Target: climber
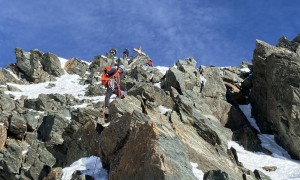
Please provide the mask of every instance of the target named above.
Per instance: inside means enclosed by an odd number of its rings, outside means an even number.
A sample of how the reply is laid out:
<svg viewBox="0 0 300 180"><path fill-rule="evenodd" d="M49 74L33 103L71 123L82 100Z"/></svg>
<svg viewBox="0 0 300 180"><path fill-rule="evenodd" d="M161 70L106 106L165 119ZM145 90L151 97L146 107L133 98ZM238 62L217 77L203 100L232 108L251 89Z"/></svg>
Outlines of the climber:
<svg viewBox="0 0 300 180"><path fill-rule="evenodd" d="M203 69L200 69L200 79L199 77L200 83L200 93L202 93L203 88L207 80L204 78L203 73L204 72Z"/></svg>
<svg viewBox="0 0 300 180"><path fill-rule="evenodd" d="M129 54L129 50L126 48L125 50L124 48L123 55L123 60L126 60L128 58Z"/></svg>
<svg viewBox="0 0 300 180"><path fill-rule="evenodd" d="M146 66L153 67L153 63L151 59L149 59L145 64Z"/></svg>
<svg viewBox="0 0 300 180"><path fill-rule="evenodd" d="M104 77L107 78L106 82L103 82L102 80L102 86L103 84L106 88L106 91L104 105L106 107L108 106L110 98L114 93L115 95L116 93L117 97L124 98L126 94L125 89L126 88L121 87L120 82L121 84L121 80L124 76L124 66L122 65L118 66L120 67L114 68L106 68L107 70L104 69L104 72L102 73L106 73ZM102 76L103 78L103 75Z"/></svg>
<svg viewBox="0 0 300 180"><path fill-rule="evenodd" d="M108 52L114 56L116 55L117 51L115 48L113 48Z"/></svg>
<svg viewBox="0 0 300 180"><path fill-rule="evenodd" d="M109 58L112 59L114 59L115 55L116 55L117 51L115 48L111 48L113 49L110 49L108 53L105 55Z"/></svg>

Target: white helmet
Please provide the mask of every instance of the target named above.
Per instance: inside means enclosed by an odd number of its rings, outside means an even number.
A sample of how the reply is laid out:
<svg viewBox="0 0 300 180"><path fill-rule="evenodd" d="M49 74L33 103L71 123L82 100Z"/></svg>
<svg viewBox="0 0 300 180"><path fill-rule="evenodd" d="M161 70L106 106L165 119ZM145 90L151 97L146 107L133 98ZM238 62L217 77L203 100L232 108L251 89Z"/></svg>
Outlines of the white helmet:
<svg viewBox="0 0 300 180"><path fill-rule="evenodd" d="M122 70L126 70L125 69L124 65L119 65L119 69L120 67Z"/></svg>

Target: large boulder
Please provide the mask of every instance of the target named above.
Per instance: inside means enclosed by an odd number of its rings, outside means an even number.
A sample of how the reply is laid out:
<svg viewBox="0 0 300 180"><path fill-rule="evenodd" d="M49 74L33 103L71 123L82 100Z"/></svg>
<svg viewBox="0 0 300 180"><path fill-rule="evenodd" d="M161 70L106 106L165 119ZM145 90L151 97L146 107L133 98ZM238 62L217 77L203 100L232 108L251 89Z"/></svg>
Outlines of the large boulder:
<svg viewBox="0 0 300 180"><path fill-rule="evenodd" d="M31 143L27 150L26 148L26 153L23 158L24 158L24 162L22 164L22 168L21 172L31 179L41 179L47 175L52 167L57 163L55 162L60 160L58 159L57 161L55 157L54 157L52 153L50 153L45 145L46 144L34 142L36 143Z"/></svg>
<svg viewBox="0 0 300 180"><path fill-rule="evenodd" d="M1 158L0 163L0 168L8 173L13 174L19 174L20 168L21 168L22 158L22 147L19 146L19 142L17 140L11 139L7 139L6 143L6 147L0 151Z"/></svg>
<svg viewBox="0 0 300 180"><path fill-rule="evenodd" d="M71 58L71 59L67 61L64 67L64 69L65 69L67 73L72 74L76 74L80 76L83 76L85 74L88 67L88 64L79 60L75 58Z"/></svg>
<svg viewBox="0 0 300 180"><path fill-rule="evenodd" d="M63 136L65 129L66 128L67 128L71 121L59 114L53 114L51 113L44 117L43 121L39 128L38 129L38 138L42 141L49 143L47 144L58 145L63 144L64 140Z"/></svg>
<svg viewBox="0 0 300 180"><path fill-rule="evenodd" d="M44 70L49 74L54 76L59 77L64 74L64 70L62 69L60 60L59 59L55 54L49 52L44 54L43 53L43 58L41 59L41 63L43 67Z"/></svg>
<svg viewBox="0 0 300 180"><path fill-rule="evenodd" d="M14 100L12 98L11 99L9 95L4 94L0 94L0 110L3 111L9 112L13 111L16 107Z"/></svg>
<svg viewBox="0 0 300 180"><path fill-rule="evenodd" d="M139 96L144 100L144 104L145 103L149 106L157 107L161 105L166 107L170 109L172 109L174 105L175 104L170 96L163 90L157 87L150 84L144 84L142 83L132 88L128 91L128 95L132 95L136 97Z"/></svg>
<svg viewBox="0 0 300 180"><path fill-rule="evenodd" d="M13 113L10 118L9 121L9 125L8 129L10 133L11 133L16 137L22 139L24 137L27 130L27 127L26 122L23 116L18 115L20 114L14 113Z"/></svg>

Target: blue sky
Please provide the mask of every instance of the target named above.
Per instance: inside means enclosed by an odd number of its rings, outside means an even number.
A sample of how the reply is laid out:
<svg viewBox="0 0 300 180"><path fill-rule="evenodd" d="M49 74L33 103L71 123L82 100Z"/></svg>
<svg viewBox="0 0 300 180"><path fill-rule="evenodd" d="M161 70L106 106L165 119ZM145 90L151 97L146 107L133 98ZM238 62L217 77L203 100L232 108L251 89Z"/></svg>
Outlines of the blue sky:
<svg viewBox="0 0 300 180"><path fill-rule="evenodd" d="M146 53L153 59L154 65L171 66L176 60L194 56L199 65L234 66L238 65L244 60L251 61L256 38L275 45L280 37L284 36L291 40L300 33L299 11L300 1L296 0L245 0L241 1L235 0L152 0L60 0L43 1L29 0L0 0L0 67L4 67L9 63L15 63L14 47L18 47L28 51L32 49L38 49L44 52L51 52L63 58L75 57L83 60L90 61L97 55L106 53L110 48L114 47L118 49L117 56L120 56L124 48L130 48L130 55L136 55L131 49L141 46Z"/></svg>

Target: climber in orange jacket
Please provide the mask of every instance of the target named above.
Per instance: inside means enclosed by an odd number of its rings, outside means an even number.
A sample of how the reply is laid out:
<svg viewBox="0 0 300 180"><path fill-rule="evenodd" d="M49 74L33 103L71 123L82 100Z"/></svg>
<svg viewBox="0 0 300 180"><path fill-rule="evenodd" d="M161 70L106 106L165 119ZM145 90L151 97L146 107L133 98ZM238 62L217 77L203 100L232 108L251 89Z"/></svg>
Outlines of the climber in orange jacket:
<svg viewBox="0 0 300 180"><path fill-rule="evenodd" d="M105 86L107 90L106 91L104 105L106 107L108 106L110 98L113 94L116 94L118 98L119 97L124 98L125 94L126 96L125 88L121 87L120 82L121 84L121 80L124 76L124 67L125 66L121 65L117 68L106 68L105 71L107 72L102 72L106 74L104 75L102 75L102 85L104 85Z"/></svg>

